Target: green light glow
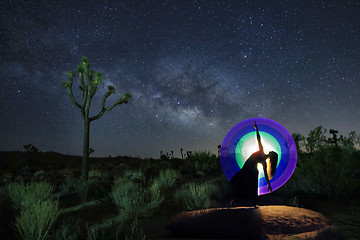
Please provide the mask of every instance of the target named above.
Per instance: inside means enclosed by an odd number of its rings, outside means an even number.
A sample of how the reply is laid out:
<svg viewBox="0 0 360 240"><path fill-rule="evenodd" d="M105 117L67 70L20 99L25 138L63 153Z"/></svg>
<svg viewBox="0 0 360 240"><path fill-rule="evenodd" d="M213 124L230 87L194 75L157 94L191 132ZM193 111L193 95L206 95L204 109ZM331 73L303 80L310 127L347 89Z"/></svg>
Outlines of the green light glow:
<svg viewBox="0 0 360 240"><path fill-rule="evenodd" d="M242 168L245 162L254 152L259 151L259 149L256 136L256 132L255 131L247 134L240 139L240 140L237 144L235 151L235 155L237 163L240 168ZM279 158L277 164L278 166L281 160L281 148L279 144L275 138L269 134L265 132L260 131L261 141L264 148L265 155L266 153L267 155L270 151L274 151L278 154ZM263 174L262 165L260 168L258 165L259 175L260 178L264 177L264 172Z"/></svg>

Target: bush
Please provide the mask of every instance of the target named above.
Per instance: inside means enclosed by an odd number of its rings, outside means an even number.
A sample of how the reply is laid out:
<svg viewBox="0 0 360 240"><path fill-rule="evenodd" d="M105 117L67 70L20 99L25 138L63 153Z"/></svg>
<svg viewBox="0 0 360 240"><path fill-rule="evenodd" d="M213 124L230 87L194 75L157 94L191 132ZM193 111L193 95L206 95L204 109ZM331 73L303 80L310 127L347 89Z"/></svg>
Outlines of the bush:
<svg viewBox="0 0 360 240"><path fill-rule="evenodd" d="M93 182L92 181L91 179L85 180L79 179L74 181L74 186L77 193L80 199L81 203L85 203L87 199L89 189L89 185Z"/></svg>
<svg viewBox="0 0 360 240"><path fill-rule="evenodd" d="M180 177L181 175L179 171L170 169L166 169L166 170L161 171L158 177L154 179L154 183L156 183L158 184L160 188L167 188L172 187L175 183Z"/></svg>
<svg viewBox="0 0 360 240"><path fill-rule="evenodd" d="M99 230L98 228L94 226L89 226L87 223L86 225L88 240L95 240L99 239L98 234L99 236Z"/></svg>
<svg viewBox="0 0 360 240"><path fill-rule="evenodd" d="M7 192L9 197L13 202L16 208L19 209L28 208L38 204L44 200L50 197L52 192L53 192L54 188L51 184L45 181L39 182L32 182L25 184L22 182L15 182L7 184Z"/></svg>
<svg viewBox="0 0 360 240"><path fill-rule="evenodd" d="M66 218L66 221L61 224L57 229L53 236L49 237L50 239L61 240L76 240L78 239L78 235L82 235L81 234L80 220L79 219L75 221L73 218Z"/></svg>
<svg viewBox="0 0 360 240"><path fill-rule="evenodd" d="M209 183L210 182L205 182L201 183L189 183L185 185L176 193L175 197L177 201L182 203L187 210L194 210L199 209L206 208L210 206L210 199L214 193L218 191L217 186Z"/></svg>
<svg viewBox="0 0 360 240"><path fill-rule="evenodd" d="M135 181L144 182L145 180L145 178L144 173L140 170L135 171L133 170L128 170L124 172L124 178L125 178Z"/></svg>
<svg viewBox="0 0 360 240"><path fill-rule="evenodd" d="M15 227L23 239L28 240L36 239L37 240L44 239L47 235L49 230L59 213L58 200L45 199L41 201L34 204L30 207L22 208L18 217L17 215L14 225Z"/></svg>
<svg viewBox="0 0 360 240"><path fill-rule="evenodd" d="M220 161L216 156L216 155L211 153L207 151L201 151L197 152L193 152L189 155L187 160L191 162L193 165L195 171L212 172L220 169Z"/></svg>
<svg viewBox="0 0 360 240"><path fill-rule="evenodd" d="M104 175L101 171L97 170L90 170L88 174L88 178L91 179L98 179L102 177Z"/></svg>
<svg viewBox="0 0 360 240"><path fill-rule="evenodd" d="M352 153L345 149L337 150L336 153L332 147L320 146L317 150L310 154L299 154L297 165L294 174L290 180L285 186L285 190L289 192L289 193L300 192L313 197L315 195L327 198L350 197L360 191L360 185L358 179L360 175L359 169L354 160Z"/></svg>
<svg viewBox="0 0 360 240"><path fill-rule="evenodd" d="M119 214L117 220L121 222L127 222L142 216L145 216L149 214L163 202L164 198L160 194L160 189L158 183L153 183L149 186L144 186L144 184L138 183L134 181L124 177L119 177L115 182L112 191L111 196L113 200L117 207Z"/></svg>

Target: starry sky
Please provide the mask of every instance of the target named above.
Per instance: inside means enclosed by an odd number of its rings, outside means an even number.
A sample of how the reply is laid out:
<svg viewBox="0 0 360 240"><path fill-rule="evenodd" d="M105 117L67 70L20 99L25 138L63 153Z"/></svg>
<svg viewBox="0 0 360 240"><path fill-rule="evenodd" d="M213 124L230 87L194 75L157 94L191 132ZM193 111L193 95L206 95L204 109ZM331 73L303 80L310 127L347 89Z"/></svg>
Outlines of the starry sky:
<svg viewBox="0 0 360 240"><path fill-rule="evenodd" d="M312 129L320 125L328 129L333 128L345 136L351 131L360 131L360 2L355 0L323 1L294 0L284 1L167 0L71 1L22 1L0 0L1 15L0 34L0 151L23 150L23 145L31 143L43 151L55 151L65 154L82 155L83 125L80 109L74 107L61 83L67 80L66 71L76 69L82 56L88 56L93 70L103 72L103 82L93 100L91 115L100 112L101 100L109 85L115 86L117 92L108 99L107 106L115 101L125 92L131 93L133 97L129 103L117 107L92 123L91 128L90 146L96 150L92 156L124 155L146 157L159 157L160 151L169 152L173 150L175 156L180 157L180 148L187 150L208 150L215 153L229 130L240 121L253 117L266 117L279 122L291 133L297 132L306 135ZM76 79L74 83L75 97L81 98Z"/></svg>

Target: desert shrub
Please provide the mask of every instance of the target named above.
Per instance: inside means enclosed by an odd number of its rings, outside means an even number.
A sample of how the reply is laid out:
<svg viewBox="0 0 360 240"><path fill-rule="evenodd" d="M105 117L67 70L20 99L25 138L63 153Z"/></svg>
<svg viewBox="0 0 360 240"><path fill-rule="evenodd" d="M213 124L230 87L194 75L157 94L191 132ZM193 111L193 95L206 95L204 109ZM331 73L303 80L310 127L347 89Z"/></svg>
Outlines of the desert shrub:
<svg viewBox="0 0 360 240"><path fill-rule="evenodd" d="M185 208L189 210L193 210L205 208L209 207L210 203L210 199L214 193L218 191L217 186L208 182L203 182L199 183L189 183L184 185L175 195L176 201L182 203Z"/></svg>
<svg viewBox="0 0 360 240"><path fill-rule="evenodd" d="M360 189L360 185L358 180L360 175L360 170L356 165L352 153L345 149L339 149L336 153L332 147L323 147L319 146L317 150L310 154L299 154L297 166L293 175L289 182L285 186L285 190L288 192L300 192L307 195L315 195L328 198L345 197L349 197L357 193Z"/></svg>
<svg viewBox="0 0 360 240"><path fill-rule="evenodd" d="M9 184L12 180L13 179L13 175L10 173L6 172L2 174L0 179L0 183L1 185L5 185Z"/></svg>
<svg viewBox="0 0 360 240"><path fill-rule="evenodd" d="M65 224L63 223L56 231L54 234L53 238L56 240L74 240L78 239L76 230L77 230L80 228L78 223L69 223Z"/></svg>
<svg viewBox="0 0 360 240"><path fill-rule="evenodd" d="M77 181L71 177L72 176L66 175L64 182L59 186L59 189L60 195L64 195L72 192L75 191L75 186L74 182Z"/></svg>
<svg viewBox="0 0 360 240"><path fill-rule="evenodd" d="M126 170L124 173L124 178L125 178L135 181L141 182L145 181L145 177L143 171L141 170Z"/></svg>
<svg viewBox="0 0 360 240"><path fill-rule="evenodd" d="M20 215L16 217L14 225L16 229L19 233L22 239L29 240L35 240L45 239L48 233L51 226L55 220L59 213L58 200L46 199L26 207L21 208Z"/></svg>
<svg viewBox="0 0 360 240"><path fill-rule="evenodd" d="M86 239L91 240L95 240L99 239L98 234L99 236L99 231L97 227L95 226L90 226L87 224L86 223L87 234L88 238Z"/></svg>
<svg viewBox="0 0 360 240"><path fill-rule="evenodd" d="M158 184L160 188L167 188L172 187L175 183L181 176L180 172L177 170L169 169L165 169L167 170L160 171L160 173L158 177L154 179L154 183L156 183Z"/></svg>
<svg viewBox="0 0 360 240"><path fill-rule="evenodd" d="M163 202L163 196L161 196L160 191L159 185L155 182L149 186L145 186L145 184L142 184L128 178L121 177L115 180L113 188L111 194L113 201L116 205L119 213L117 220L121 222L127 222L138 217L145 216L149 214Z"/></svg>
<svg viewBox="0 0 360 240"><path fill-rule="evenodd" d="M142 228L139 227L137 219L136 219L131 223L130 228L131 230L128 235L125 236L125 240L144 240L146 239L146 235L143 232Z"/></svg>
<svg viewBox="0 0 360 240"><path fill-rule="evenodd" d="M45 181L37 182L31 182L26 184L22 182L17 182L9 183L6 188L8 196L14 203L15 207L19 209L28 208L34 205L37 205L44 200L50 197L52 192L53 192L54 188L51 184Z"/></svg>
<svg viewBox="0 0 360 240"><path fill-rule="evenodd" d="M104 175L101 171L97 170L90 170L88 174L88 178L91 179L95 179L100 178Z"/></svg>
<svg viewBox="0 0 360 240"><path fill-rule="evenodd" d="M196 152L192 152L188 157L187 161L191 162L193 166L195 171L212 172L217 170L220 169L220 162L216 155L211 153L207 151L200 151Z"/></svg>
<svg viewBox="0 0 360 240"><path fill-rule="evenodd" d="M86 202L88 194L90 183L91 185L92 181L91 179L86 180L78 179L74 181L74 186L77 193L82 203Z"/></svg>
<svg viewBox="0 0 360 240"><path fill-rule="evenodd" d="M43 170L38 170L40 171L36 171L33 175L33 179L36 180L42 180L44 179L45 173Z"/></svg>

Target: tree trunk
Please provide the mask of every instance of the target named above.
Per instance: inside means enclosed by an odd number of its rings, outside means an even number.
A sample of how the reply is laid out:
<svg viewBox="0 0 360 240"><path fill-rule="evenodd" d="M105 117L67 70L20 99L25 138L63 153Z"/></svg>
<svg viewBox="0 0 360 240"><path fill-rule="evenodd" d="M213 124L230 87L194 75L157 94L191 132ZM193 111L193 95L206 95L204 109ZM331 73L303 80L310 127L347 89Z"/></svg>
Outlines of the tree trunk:
<svg viewBox="0 0 360 240"><path fill-rule="evenodd" d="M81 175L81 179L83 180L87 180L88 178L88 168L89 150L89 137L90 127L90 123L89 119L85 117L84 122L84 134L83 153L82 166Z"/></svg>

